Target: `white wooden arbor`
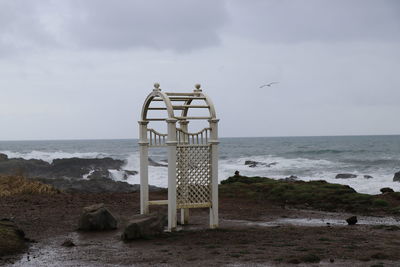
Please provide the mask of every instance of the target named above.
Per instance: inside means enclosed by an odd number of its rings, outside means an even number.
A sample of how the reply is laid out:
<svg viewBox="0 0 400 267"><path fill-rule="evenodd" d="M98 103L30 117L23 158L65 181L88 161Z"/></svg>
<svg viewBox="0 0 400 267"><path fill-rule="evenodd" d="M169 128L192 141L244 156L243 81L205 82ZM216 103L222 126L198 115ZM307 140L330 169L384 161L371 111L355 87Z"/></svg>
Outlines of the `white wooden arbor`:
<svg viewBox="0 0 400 267"><path fill-rule="evenodd" d="M203 93L200 84L196 84L194 92L184 93L174 93L162 92L159 84L155 82L153 92L146 97L143 105L139 129L140 169L140 182L141 214L148 214L150 205L168 205L168 231L175 230L177 223L177 209L181 209L181 224L188 223L190 208L210 208L210 228L216 228L218 224L218 121L213 103L209 97ZM168 151L168 200L149 201L148 180L148 147L166 147ZM197 132L188 132L188 123L192 120L207 120L209 126ZM167 125L167 133L161 133L147 126L151 121L165 121ZM204 117L196 116L189 117L188 113L190 109L207 109L209 116ZM168 117L160 118L148 117L151 110L165 110ZM163 107L151 105L160 102L164 103ZM200 105L191 103L200 101L205 104ZM180 116L175 115L175 111L180 112Z"/></svg>

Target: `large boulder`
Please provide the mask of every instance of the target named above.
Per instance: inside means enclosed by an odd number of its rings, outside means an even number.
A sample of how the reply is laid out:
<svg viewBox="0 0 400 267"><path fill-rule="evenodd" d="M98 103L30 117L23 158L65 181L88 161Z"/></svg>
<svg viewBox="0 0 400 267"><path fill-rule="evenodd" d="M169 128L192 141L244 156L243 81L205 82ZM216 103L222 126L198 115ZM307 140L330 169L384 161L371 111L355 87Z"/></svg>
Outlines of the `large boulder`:
<svg viewBox="0 0 400 267"><path fill-rule="evenodd" d="M19 228L18 228L14 222L8 219L0 219L0 256L8 255L18 253L25 249L27 246L24 232Z"/></svg>
<svg viewBox="0 0 400 267"><path fill-rule="evenodd" d="M125 241L133 240L137 239L146 238L159 235L163 233L164 227L167 223L166 216L161 214L157 214L153 213L148 215L137 215L131 218L126 227L121 237Z"/></svg>
<svg viewBox="0 0 400 267"><path fill-rule="evenodd" d="M358 175L347 173L343 173L341 174L337 174L335 178L338 179L343 179L356 178L357 176Z"/></svg>
<svg viewBox="0 0 400 267"><path fill-rule="evenodd" d="M111 213L105 208L103 203L97 204L85 207L79 221L78 229L84 231L95 231L108 230L112 230L117 228L117 221Z"/></svg>
<svg viewBox="0 0 400 267"><path fill-rule="evenodd" d="M393 181L399 181L400 183L400 171L398 172L397 172L394 174Z"/></svg>
<svg viewBox="0 0 400 267"><path fill-rule="evenodd" d="M0 161L3 161L8 160L8 156L6 154L0 153Z"/></svg>

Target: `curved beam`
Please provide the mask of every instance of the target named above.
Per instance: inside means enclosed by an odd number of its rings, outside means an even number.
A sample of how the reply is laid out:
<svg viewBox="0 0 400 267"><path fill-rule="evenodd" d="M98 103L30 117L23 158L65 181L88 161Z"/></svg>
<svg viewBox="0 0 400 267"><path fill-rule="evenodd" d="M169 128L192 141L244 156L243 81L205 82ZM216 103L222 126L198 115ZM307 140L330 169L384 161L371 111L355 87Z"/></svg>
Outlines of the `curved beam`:
<svg viewBox="0 0 400 267"><path fill-rule="evenodd" d="M147 114L150 104L155 97L160 97L163 101L165 103L168 115L168 118L174 118L174 113L173 109L172 104L169 98L165 93L161 92L161 90L157 89L158 90L153 90L153 92L147 96L147 97L144 102L142 109L141 118L143 120L147 120Z"/></svg>

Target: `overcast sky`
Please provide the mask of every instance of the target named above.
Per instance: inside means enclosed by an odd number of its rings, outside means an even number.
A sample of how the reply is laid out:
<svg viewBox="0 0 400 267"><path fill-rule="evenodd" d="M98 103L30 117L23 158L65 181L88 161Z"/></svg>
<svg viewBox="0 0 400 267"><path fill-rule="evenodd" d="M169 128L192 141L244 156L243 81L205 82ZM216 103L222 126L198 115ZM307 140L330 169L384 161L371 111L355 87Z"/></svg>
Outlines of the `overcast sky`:
<svg viewBox="0 0 400 267"><path fill-rule="evenodd" d="M220 122L220 135L225 137L236 136L276 136L400 134L400 1L376 0L280 0L262 1L220 0L182 1L70 0L0 0L0 140L134 138L138 136L137 123L143 101L152 90L154 82L159 82L164 91L192 91L195 83L201 83L204 91L214 100ZM258 86L273 81L279 81L274 86L262 88Z"/></svg>

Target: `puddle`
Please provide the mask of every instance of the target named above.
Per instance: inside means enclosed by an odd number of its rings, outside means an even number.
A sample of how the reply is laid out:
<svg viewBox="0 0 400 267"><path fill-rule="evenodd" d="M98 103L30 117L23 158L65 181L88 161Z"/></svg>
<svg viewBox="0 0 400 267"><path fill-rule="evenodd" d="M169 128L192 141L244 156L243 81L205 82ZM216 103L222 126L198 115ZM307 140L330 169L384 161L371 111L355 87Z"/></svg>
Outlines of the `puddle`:
<svg viewBox="0 0 400 267"><path fill-rule="evenodd" d="M317 227L324 226L346 226L347 222L345 220L346 217L342 219L334 218L280 218L272 220L266 221L258 221L236 220L227 220L227 222L237 223L252 226L257 226L272 227L288 225L301 226L313 226ZM362 225L393 225L400 226L400 221L392 217L383 217L361 216L357 216L358 220L357 224Z"/></svg>

